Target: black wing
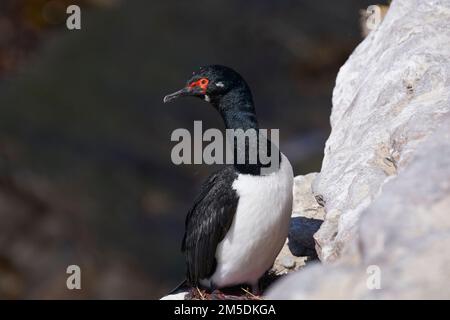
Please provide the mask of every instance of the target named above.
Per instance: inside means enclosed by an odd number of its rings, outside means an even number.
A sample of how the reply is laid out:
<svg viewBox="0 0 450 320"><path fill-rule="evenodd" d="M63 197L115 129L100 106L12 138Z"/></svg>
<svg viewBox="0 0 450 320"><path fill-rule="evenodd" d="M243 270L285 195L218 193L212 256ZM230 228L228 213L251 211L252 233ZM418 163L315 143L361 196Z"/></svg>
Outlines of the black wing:
<svg viewBox="0 0 450 320"><path fill-rule="evenodd" d="M222 241L230 227L234 217L239 199L232 185L237 176L233 167L229 166L211 175L206 182L202 185L200 193L196 199L192 208L188 213L185 224L185 233L181 250L185 253L187 265L187 278L192 285L197 285L199 280L210 277L214 272L216 265L215 253L217 245Z"/></svg>

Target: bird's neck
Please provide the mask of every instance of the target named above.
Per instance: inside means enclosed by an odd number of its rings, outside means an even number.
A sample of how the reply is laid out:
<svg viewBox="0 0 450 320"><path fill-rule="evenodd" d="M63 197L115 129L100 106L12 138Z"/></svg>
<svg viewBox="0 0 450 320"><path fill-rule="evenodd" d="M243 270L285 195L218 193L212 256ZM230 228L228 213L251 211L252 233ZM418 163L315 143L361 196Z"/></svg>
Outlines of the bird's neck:
<svg viewBox="0 0 450 320"><path fill-rule="evenodd" d="M217 102L217 108L220 112L227 129L241 129L245 130L252 129L258 130L258 125L252 96L248 88L244 87L230 91L219 100Z"/></svg>
<svg viewBox="0 0 450 320"><path fill-rule="evenodd" d="M271 143L265 136L260 136L258 123L251 93L247 86L230 91L219 100L214 102L224 121L226 129L230 129L234 130L235 134L242 134L239 129L243 130L243 132L249 133L249 129L256 134L256 142L250 143L249 139L245 138L245 145L239 143L239 139L233 139L232 143L234 152L234 167L239 173L257 175L261 175L261 168L265 167L260 162L260 144L263 143L270 149ZM240 164L237 160L240 155L245 155L245 162ZM251 155L256 156L257 162L253 163ZM277 148L278 156L279 152Z"/></svg>

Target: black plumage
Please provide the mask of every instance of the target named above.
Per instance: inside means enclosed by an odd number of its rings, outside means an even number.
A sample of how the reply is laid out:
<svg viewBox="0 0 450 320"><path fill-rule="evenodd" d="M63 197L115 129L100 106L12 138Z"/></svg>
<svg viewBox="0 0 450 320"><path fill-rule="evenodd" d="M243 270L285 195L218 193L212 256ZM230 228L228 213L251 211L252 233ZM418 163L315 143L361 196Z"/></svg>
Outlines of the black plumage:
<svg viewBox="0 0 450 320"><path fill-rule="evenodd" d="M186 257L188 281L193 285L198 285L199 280L210 277L214 272L216 264L215 256L217 245L222 241L229 229L233 220L236 210L239 198L232 186L233 182L236 178L237 174L233 166L228 166L223 169L218 171L210 176L202 186L200 193L195 200L193 205L186 218L185 227L185 235L183 240L182 249Z"/></svg>

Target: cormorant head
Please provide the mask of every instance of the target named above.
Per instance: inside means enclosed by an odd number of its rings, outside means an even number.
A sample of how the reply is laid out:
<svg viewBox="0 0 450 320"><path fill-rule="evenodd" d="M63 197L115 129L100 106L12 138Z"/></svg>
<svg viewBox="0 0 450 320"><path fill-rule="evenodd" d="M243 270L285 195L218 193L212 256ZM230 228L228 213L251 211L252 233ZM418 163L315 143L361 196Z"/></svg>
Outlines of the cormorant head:
<svg viewBox="0 0 450 320"><path fill-rule="evenodd" d="M235 90L239 91L239 94L246 94L251 95L247 85L241 76L235 71L229 67L218 65L203 66L197 71L193 72L192 76L187 82L184 88L171 94L165 96L163 101L166 103L180 97L189 96L193 96L201 98L216 105L220 102L221 98L231 91Z"/></svg>

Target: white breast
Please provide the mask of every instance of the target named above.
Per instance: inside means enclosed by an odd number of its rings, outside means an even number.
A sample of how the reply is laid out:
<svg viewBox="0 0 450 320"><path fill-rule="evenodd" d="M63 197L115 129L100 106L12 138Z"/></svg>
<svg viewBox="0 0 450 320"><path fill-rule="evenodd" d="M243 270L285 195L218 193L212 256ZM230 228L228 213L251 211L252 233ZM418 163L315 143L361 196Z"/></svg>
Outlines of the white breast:
<svg viewBox="0 0 450 320"><path fill-rule="evenodd" d="M209 280L202 283L211 282L218 287L224 287L244 283L256 285L259 279L272 265L283 245L288 234L292 205L293 171L288 159L283 154L279 171L263 176L254 176L247 174L240 174L233 185L239 197L238 207L231 227L223 241L219 243L216 252L217 267L215 272Z"/></svg>

